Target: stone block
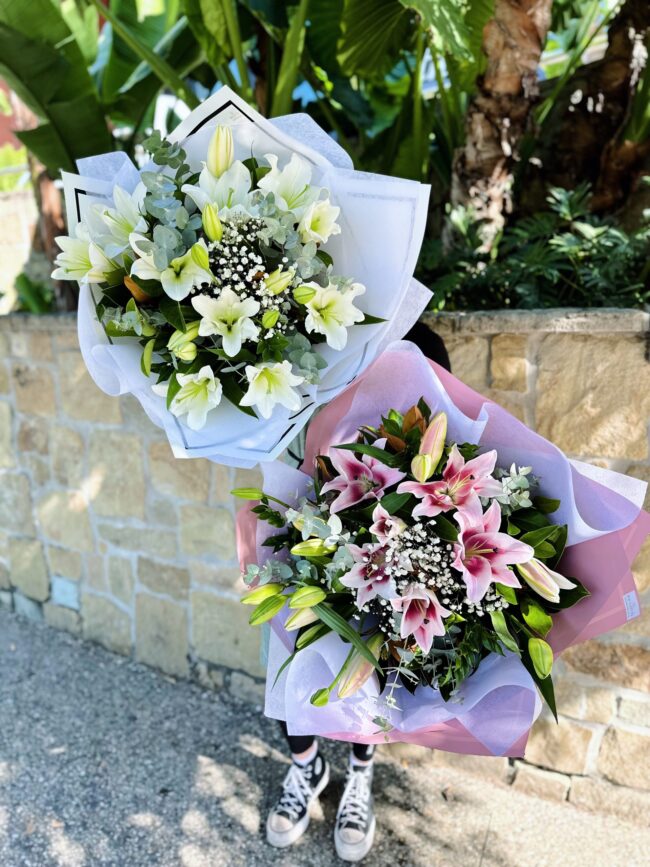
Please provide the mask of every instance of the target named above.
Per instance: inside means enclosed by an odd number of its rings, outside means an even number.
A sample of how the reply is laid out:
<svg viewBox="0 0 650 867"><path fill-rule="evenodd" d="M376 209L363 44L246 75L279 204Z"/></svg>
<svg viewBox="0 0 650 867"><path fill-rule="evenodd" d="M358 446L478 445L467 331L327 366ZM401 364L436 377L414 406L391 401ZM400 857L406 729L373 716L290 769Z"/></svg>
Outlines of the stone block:
<svg viewBox="0 0 650 867"><path fill-rule="evenodd" d="M525 396L517 393L501 391L493 388L482 389L482 395L496 403L520 421L526 423L526 415Z"/></svg>
<svg viewBox="0 0 650 867"><path fill-rule="evenodd" d="M230 490L235 486L231 481L231 471L229 468L219 464L212 464L212 478L210 502L220 504L231 502Z"/></svg>
<svg viewBox="0 0 650 867"><path fill-rule="evenodd" d="M189 570L168 563L164 563L142 557L138 558L138 579L148 589L181 601L187 599L190 583L190 575Z"/></svg>
<svg viewBox="0 0 650 867"><path fill-rule="evenodd" d="M11 404L0 401L0 469L12 468L15 464L15 458L12 441L12 426L13 414Z"/></svg>
<svg viewBox="0 0 650 867"><path fill-rule="evenodd" d="M241 672L233 671L230 677L230 689L231 693L247 702L260 705L264 705L265 688L264 684Z"/></svg>
<svg viewBox="0 0 650 867"><path fill-rule="evenodd" d="M492 388L508 391L525 392L527 388L527 381L528 363L526 359L527 339L524 335L510 334L499 334L492 339L490 363L491 382Z"/></svg>
<svg viewBox="0 0 650 867"><path fill-rule="evenodd" d="M613 784L588 777L573 777L569 797L569 801L577 807L595 812L615 815L628 822L633 816L639 824L650 825L650 793Z"/></svg>
<svg viewBox="0 0 650 867"><path fill-rule="evenodd" d="M648 418L650 414L650 367L645 360L645 343L638 337L551 334L543 338L539 348L536 416L538 432L572 455L598 456L608 458L646 459L648 453Z"/></svg>
<svg viewBox="0 0 650 867"><path fill-rule="evenodd" d="M169 528L175 528L178 523L177 507L175 502L159 497L154 498L150 496L146 507L147 519L149 522Z"/></svg>
<svg viewBox="0 0 650 867"><path fill-rule="evenodd" d="M178 604L143 593L139 593L136 598L136 658L140 661L160 669L168 674L186 677L189 673L188 654L188 622L187 611Z"/></svg>
<svg viewBox="0 0 650 867"><path fill-rule="evenodd" d="M650 763L647 759L650 755L650 735L642 734L617 728L609 727L606 732L601 743L598 759L598 771L612 782L621 785L646 790L650 789Z"/></svg>
<svg viewBox="0 0 650 867"><path fill-rule="evenodd" d="M72 488L80 487L84 474L84 441L82 435L77 431L70 427L62 425L56 425L51 428L50 437L50 447L52 468L55 478L61 485Z"/></svg>
<svg viewBox="0 0 650 867"><path fill-rule="evenodd" d="M114 524L103 523L99 525L98 531L100 538L116 548L171 560L175 558L177 549L176 536L165 529L160 529L143 527L139 528Z"/></svg>
<svg viewBox="0 0 650 867"><path fill-rule="evenodd" d="M84 589L91 589L103 594L108 593L108 584L106 578L106 558L100 554L87 554L84 558L85 563L84 568Z"/></svg>
<svg viewBox="0 0 650 867"><path fill-rule="evenodd" d="M164 442L154 442L149 445L149 468L152 484L161 493L175 500L190 500L206 504L208 498L210 483L211 468L208 461L196 459L179 459L175 458L169 445Z"/></svg>
<svg viewBox="0 0 650 867"><path fill-rule="evenodd" d="M234 520L230 512L223 507L211 508L201 506L183 505L180 510L180 532L181 548L185 554L192 556L200 556L205 555L222 560L233 560L236 556Z"/></svg>
<svg viewBox="0 0 650 867"><path fill-rule="evenodd" d="M82 628L84 638L98 643L110 650L125 655L129 655L132 647L131 634L131 620L128 614L107 598L83 592L81 602Z"/></svg>
<svg viewBox="0 0 650 867"><path fill-rule="evenodd" d="M51 361L53 357L52 348L52 341L50 335L46 332L35 332L29 335L29 344L28 357L34 360L41 361Z"/></svg>
<svg viewBox="0 0 650 867"><path fill-rule="evenodd" d="M17 591L13 593L13 609L15 613L25 617L30 620L36 622L41 622L43 619L43 609L41 603L25 596Z"/></svg>
<svg viewBox="0 0 650 867"><path fill-rule="evenodd" d="M35 452L42 455L47 455L49 448L49 424L45 419L38 417L26 417L21 420L18 428L17 439L18 450L22 452ZM2 405L0 405L0 418L2 414L1 409ZM0 430L1 428L1 417L0 419Z"/></svg>
<svg viewBox="0 0 650 867"><path fill-rule="evenodd" d="M54 628L66 631L76 636L81 635L81 618L78 612L68 607L62 607L47 601L43 606L43 611L45 622L50 626Z"/></svg>
<svg viewBox="0 0 650 867"><path fill-rule="evenodd" d="M125 604L130 606L132 604L134 585L134 580L131 562L127 558L116 556L109 556L107 565L109 590L111 594Z"/></svg>
<svg viewBox="0 0 650 867"><path fill-rule="evenodd" d="M47 552L51 573L77 582L81 578L82 568L82 563L80 554L78 552L56 547L50 546Z"/></svg>
<svg viewBox="0 0 650 867"><path fill-rule="evenodd" d="M79 586L77 582L56 575L52 577L51 586L51 602L56 605L75 610L78 610L80 605L79 592Z"/></svg>
<svg viewBox="0 0 650 867"><path fill-rule="evenodd" d="M81 493L68 491L53 491L41 497L37 504L37 514L44 536L50 541L60 545L82 551L93 551L93 537L86 502Z"/></svg>
<svg viewBox="0 0 650 867"><path fill-rule="evenodd" d="M650 728L650 697L645 697L645 700L639 700L621 697L619 701L618 712L618 717L625 722L644 727Z"/></svg>
<svg viewBox="0 0 650 867"><path fill-rule="evenodd" d="M238 601L217 596L211 593L196 590L191 592L192 626L192 646L197 656L204 660L231 668L243 670L255 676L261 676L265 673L259 659L261 630L249 626L248 621L250 611Z"/></svg>
<svg viewBox="0 0 650 867"><path fill-rule="evenodd" d="M50 417L56 415L56 400L54 379L51 372L46 367L39 367L27 364L15 364L12 369L16 406L19 411L26 414Z"/></svg>
<svg viewBox="0 0 650 867"><path fill-rule="evenodd" d="M145 518L145 483L140 440L134 435L104 430L94 430L90 437L88 463L90 477L96 480L96 491L92 501L92 508L95 513L103 516Z"/></svg>
<svg viewBox="0 0 650 867"><path fill-rule="evenodd" d="M463 336L455 337L445 338L445 343L450 356L451 366L453 374L469 386L480 392L484 391L488 384L488 370L489 348L488 338L483 337Z"/></svg>
<svg viewBox="0 0 650 867"><path fill-rule="evenodd" d="M10 577L13 586L17 588L26 596L34 600L42 602L49 598L50 588L48 570L41 542L35 539L19 537L11 539L9 544L11 571Z"/></svg>
<svg viewBox="0 0 650 867"><path fill-rule="evenodd" d="M568 649L564 653L562 658L567 667L574 670L623 687L645 691L650 691L650 650L635 645L621 644L605 644L592 640Z"/></svg>
<svg viewBox="0 0 650 867"><path fill-rule="evenodd" d="M592 731L561 718L559 724L550 718L544 717L535 722L526 750L526 760L534 765L568 774L580 774L585 772L588 751L592 736Z"/></svg>
<svg viewBox="0 0 650 867"><path fill-rule="evenodd" d="M191 582L193 587L199 586L217 589L222 589L240 594L246 590L246 586L242 580L240 571L238 567L222 566L199 560L191 560L189 564L191 576Z"/></svg>
<svg viewBox="0 0 650 867"><path fill-rule="evenodd" d="M35 531L32 515L32 505L29 479L25 473L4 473L2 477L2 496L0 496L0 526L3 530L28 535L34 535Z"/></svg>
<svg viewBox="0 0 650 867"><path fill-rule="evenodd" d="M562 801L566 800L571 782L570 777L553 771L548 771L523 763L517 763L517 770L513 785L515 789L525 794L550 800Z"/></svg>
<svg viewBox="0 0 650 867"><path fill-rule="evenodd" d="M4 362L2 353L0 353L0 394L8 394L10 390L10 379L8 370L7 366Z"/></svg>
<svg viewBox="0 0 650 867"><path fill-rule="evenodd" d="M79 351L63 351L57 356L62 407L67 416L74 419L112 424L119 424L121 420L120 405L118 399L105 395L93 381L88 373L84 362Z"/></svg>

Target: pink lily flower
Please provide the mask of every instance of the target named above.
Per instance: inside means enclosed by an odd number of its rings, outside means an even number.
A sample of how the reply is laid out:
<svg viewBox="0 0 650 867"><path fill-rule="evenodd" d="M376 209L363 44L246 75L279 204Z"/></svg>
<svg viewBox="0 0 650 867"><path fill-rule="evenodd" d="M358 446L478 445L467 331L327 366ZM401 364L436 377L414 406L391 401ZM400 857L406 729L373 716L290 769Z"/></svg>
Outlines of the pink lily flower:
<svg viewBox="0 0 650 867"><path fill-rule="evenodd" d="M373 524L369 528L371 532L378 538L380 542L385 544L388 540L397 536L406 528L406 524L401 518L391 515L379 502L372 513Z"/></svg>
<svg viewBox="0 0 650 867"><path fill-rule="evenodd" d="M478 603L486 593L491 583L498 582L511 587L521 587L515 573L507 566L516 564L527 563L534 556L534 548L499 531L501 522L501 511L498 503L494 501L484 514L478 500L463 511L459 511L453 516L460 528L459 540L454 544L455 559L452 566L460 571L467 588L467 598L474 603Z"/></svg>
<svg viewBox="0 0 650 867"><path fill-rule="evenodd" d="M367 602L378 596L388 599L394 598L397 594L395 582L385 571L385 550L382 544L372 544L361 547L350 543L347 547L356 562L350 571L340 578L341 583L348 587L357 590L356 605L361 610Z"/></svg>
<svg viewBox="0 0 650 867"><path fill-rule="evenodd" d="M410 492L423 501L413 509L413 517L424 516L433 517L441 513L455 509L462 511L474 504L480 505L479 497L495 497L503 493L501 483L490 476L496 466L497 452L492 450L466 462L454 443L443 473L442 480L424 483L414 482L405 482L399 485L397 493Z"/></svg>
<svg viewBox="0 0 650 867"><path fill-rule="evenodd" d="M401 481L406 476L403 472L389 467L372 457L363 454L361 461L350 450L336 450L336 454L330 456L333 464L339 475L325 484L321 492L339 491L339 495L330 506L330 512L336 513L368 499L379 499L383 496L385 489ZM381 449L387 440L383 439L375 441L375 446Z"/></svg>
<svg viewBox="0 0 650 867"><path fill-rule="evenodd" d="M391 601L394 610L402 612L400 635L404 639L411 635L423 652L428 653L433 642L434 636L444 636L446 629L442 619L449 616L452 612L441 605L433 591L418 584L410 584L406 592L399 597Z"/></svg>

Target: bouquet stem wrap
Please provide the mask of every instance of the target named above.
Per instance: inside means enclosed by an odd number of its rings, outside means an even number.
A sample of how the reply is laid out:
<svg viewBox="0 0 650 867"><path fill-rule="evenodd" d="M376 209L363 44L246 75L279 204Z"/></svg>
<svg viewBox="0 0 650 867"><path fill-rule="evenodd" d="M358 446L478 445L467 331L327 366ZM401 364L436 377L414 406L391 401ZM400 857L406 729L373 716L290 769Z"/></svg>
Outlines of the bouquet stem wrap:
<svg viewBox="0 0 650 867"><path fill-rule="evenodd" d="M650 529L650 516L641 509L646 485L634 479L570 460L556 447L497 405L486 399L427 358L409 342L392 343L361 376L315 418L308 431L303 472L278 464L265 467L265 491L292 505L307 492L315 457L340 443L352 441L359 426L376 423L388 406L403 411L423 397L434 411L446 411L452 441L478 443L482 450L497 449L500 465L534 465L541 493L562 500L553 520L568 526L568 544L561 563L562 572L578 576L591 595L575 606L558 613L547 639L556 656L568 647L621 626L641 612L630 566ZM333 632L301 651L276 679L277 672L293 650L295 634L284 630L282 613L272 620L265 712L268 716L286 720L290 734L315 734L335 739L371 743L399 741L466 754L505 756L522 756L531 726L542 708L535 684L515 654L490 655L447 703L437 690L419 686L412 695L403 689L396 691L398 707L389 711L391 732L380 731L372 719L379 714L379 683L373 675L355 695L317 708L308 701L315 688L331 682L350 648ZM263 562L270 555L260 544L270 534L249 509L241 512L237 523L241 566Z"/></svg>

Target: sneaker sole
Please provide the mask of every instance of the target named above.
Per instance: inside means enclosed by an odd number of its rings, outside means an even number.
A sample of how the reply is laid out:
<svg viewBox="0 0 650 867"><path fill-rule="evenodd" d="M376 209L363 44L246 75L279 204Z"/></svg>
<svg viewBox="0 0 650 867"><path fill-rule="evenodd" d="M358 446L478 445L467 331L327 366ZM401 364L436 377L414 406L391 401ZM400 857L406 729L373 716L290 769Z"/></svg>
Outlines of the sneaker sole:
<svg viewBox="0 0 650 867"><path fill-rule="evenodd" d="M336 852L339 858L348 862L357 862L363 859L368 853L373 845L376 826L376 820L374 814L367 834L362 840L355 844L348 843L340 839L338 833L338 829L335 829L334 839Z"/></svg>
<svg viewBox="0 0 650 867"><path fill-rule="evenodd" d="M317 801L319 796L329 783L330 775L330 765L326 764L325 771L321 780L310 799L307 806L307 811L304 817L286 832L279 832L272 829L269 824L270 820L270 815L267 819L266 828L266 834L267 842L272 846L276 848L286 848L290 846L303 836L309 826L310 818L310 808Z"/></svg>

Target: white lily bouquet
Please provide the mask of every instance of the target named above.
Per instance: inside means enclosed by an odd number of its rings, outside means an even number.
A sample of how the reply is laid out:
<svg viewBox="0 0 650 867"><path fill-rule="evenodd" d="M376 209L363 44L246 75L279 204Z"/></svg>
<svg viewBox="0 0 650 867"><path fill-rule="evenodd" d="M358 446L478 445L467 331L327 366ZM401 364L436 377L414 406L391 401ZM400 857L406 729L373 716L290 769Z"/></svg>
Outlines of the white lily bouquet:
<svg viewBox="0 0 650 867"><path fill-rule="evenodd" d="M176 456L202 456L241 467L276 458L321 404L331 399L368 365L385 344L408 330L428 300L428 292L411 278L425 225L428 188L417 183L353 172L348 156L310 119L300 114L267 122L225 87L187 118L168 140L156 132L144 143L152 159L140 171L121 153L80 160L81 176L63 174L71 236L57 239L61 248L53 277L80 282L79 338L88 369L99 386L111 394L133 392L153 421L165 429Z"/></svg>

